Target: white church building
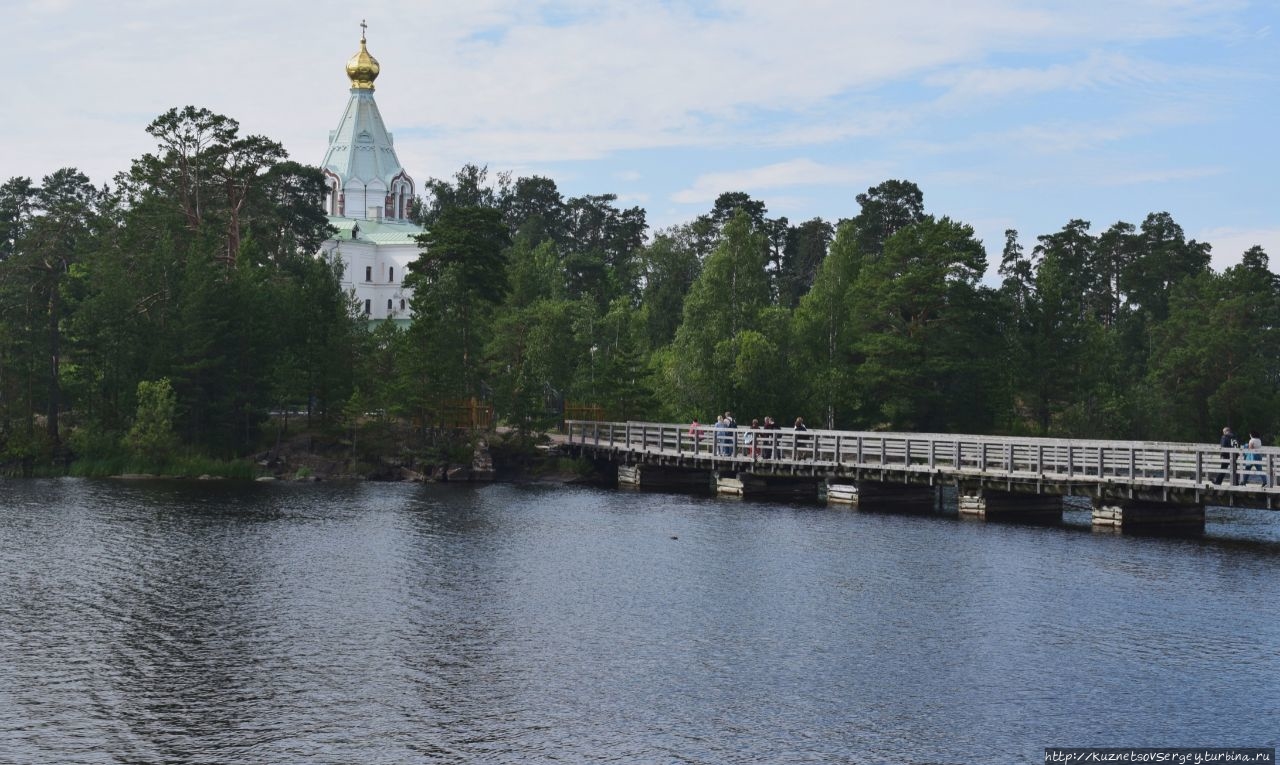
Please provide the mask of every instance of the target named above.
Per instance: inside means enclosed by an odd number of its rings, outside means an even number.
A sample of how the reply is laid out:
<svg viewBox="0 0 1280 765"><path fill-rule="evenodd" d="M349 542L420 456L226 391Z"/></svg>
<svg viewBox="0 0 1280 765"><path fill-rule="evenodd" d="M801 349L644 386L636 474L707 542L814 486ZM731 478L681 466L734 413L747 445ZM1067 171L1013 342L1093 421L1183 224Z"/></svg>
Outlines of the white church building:
<svg viewBox="0 0 1280 765"><path fill-rule="evenodd" d="M374 98L374 82L380 71L379 63L367 52L363 21L359 51L346 63L346 72L351 84L350 97L337 129L330 132L328 149L322 167L328 186L324 202L330 223L339 233L322 245L322 255L341 258L344 264L343 288L353 291L360 311L371 320L408 323L410 291L402 288L408 265L421 252L415 237L424 231L407 218L415 192L414 180L401 166L394 149L392 134L386 129Z"/></svg>

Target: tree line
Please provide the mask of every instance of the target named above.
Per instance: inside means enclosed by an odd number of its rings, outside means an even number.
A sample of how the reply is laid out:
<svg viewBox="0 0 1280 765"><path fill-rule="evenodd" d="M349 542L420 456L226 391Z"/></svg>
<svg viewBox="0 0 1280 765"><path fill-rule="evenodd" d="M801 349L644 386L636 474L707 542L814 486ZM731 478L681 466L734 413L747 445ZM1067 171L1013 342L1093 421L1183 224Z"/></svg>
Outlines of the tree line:
<svg viewBox="0 0 1280 765"><path fill-rule="evenodd" d="M1209 268L1209 245L1189 239L1167 212L1100 230L1080 219L1025 243L1016 230L1006 232L996 286L986 284L987 254L970 225L926 211L922 190L907 180L887 180L856 196L849 219L792 222L743 192L722 193L709 211L682 225L651 232L643 208L621 207L613 194L565 197L550 178L495 175L476 165L425 183L413 213L426 232L404 283L413 289L411 325L369 324L340 284L342 264L316 256L331 230L319 204L325 189L320 170L290 161L279 142L242 134L236 121L200 108L172 109L146 127L157 146L102 188L74 169L59 169L39 181L14 176L0 186L0 463L51 464L127 450L189 449L228 459L260 447L269 411L301 407L322 428L377 410L427 433L452 403L474 397L491 401L501 421L528 433L554 425L566 401L593 405L614 418L683 421L731 408L742 418L771 416L837 428L1206 441L1224 424L1275 434L1280 416L1280 286L1260 246L1220 274ZM173 432L157 436L157 410Z"/></svg>

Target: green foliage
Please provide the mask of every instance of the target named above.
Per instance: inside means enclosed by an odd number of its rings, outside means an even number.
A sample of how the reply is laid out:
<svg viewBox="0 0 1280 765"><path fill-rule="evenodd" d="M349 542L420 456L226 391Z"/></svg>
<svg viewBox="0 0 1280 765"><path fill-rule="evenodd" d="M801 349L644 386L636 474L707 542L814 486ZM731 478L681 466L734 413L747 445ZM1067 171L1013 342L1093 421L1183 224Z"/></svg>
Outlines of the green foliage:
<svg viewBox="0 0 1280 765"><path fill-rule="evenodd" d="M1230 423L1242 430L1274 427L1277 407L1280 402L1280 339L1273 330L1280 322L1280 293L1266 263L1254 260L1232 268L1221 275L1205 273L1178 286L1169 302L1170 317L1156 327L1151 336L1155 349L1144 402L1151 408L1153 418L1166 424L1176 438L1191 439Z"/></svg>
<svg viewBox="0 0 1280 765"><path fill-rule="evenodd" d="M858 250L873 258L880 254L889 238L901 230L924 219L923 194L913 182L900 180L889 180L869 189L866 193L857 195L856 199L862 210L853 219L855 240Z"/></svg>
<svg viewBox="0 0 1280 765"><path fill-rule="evenodd" d="M769 288L764 265L763 236L753 227L748 212L739 212L725 227L723 241L707 260L684 302L682 323L676 333L664 380L664 398L671 413L681 420L735 406L743 392L741 379L733 376L737 353L743 344L737 335L757 328L760 311L769 304Z"/></svg>
<svg viewBox="0 0 1280 765"><path fill-rule="evenodd" d="M414 291L411 303L415 318L406 345L407 365L418 385L411 393L420 412L432 412L449 399L461 399L481 393L483 361L482 352L490 336L493 311L507 293L507 247L510 239L497 209L472 206L445 208L422 238L423 254L411 264L404 286Z"/></svg>
<svg viewBox="0 0 1280 765"><path fill-rule="evenodd" d="M793 320L797 368L805 370L798 380L801 408L811 413L812 421L830 427L852 427L856 402L853 387L858 360L853 348L854 330L849 309L852 288L862 267L863 257L856 244L856 227L847 221L841 225L828 257L824 260L809 292L801 299Z"/></svg>
<svg viewBox="0 0 1280 765"><path fill-rule="evenodd" d="M0 444L0 467L6 475L29 477L40 473L39 466L50 465L53 460L55 445L45 429L27 428L9 432Z"/></svg>
<svg viewBox="0 0 1280 765"><path fill-rule="evenodd" d="M1210 271L1208 245L1190 240L1167 212L1093 232L1090 222L1073 219L1024 250L1015 231L1006 232L998 291L984 285L985 251L966 224L925 213L922 191L908 180L888 180L857 196L859 210L836 229L817 217L794 226L743 191L726 191L707 212L646 240L646 213L606 193L565 198L548 177L515 178L469 164L448 180L428 180L413 213L427 228L404 285L413 291L411 326L366 322L341 287L341 252L315 257L331 230L319 204L325 181L319 171L290 161L277 141L241 133L235 120L193 106L163 113L146 128L156 148L133 161L112 187L96 187L72 168L0 183L0 462L7 474L71 471L75 473L252 474L252 465L236 458L262 446L268 411L292 411L350 446L352 458L372 464L412 429L414 454L469 461L474 434L434 429L438 416L475 396L524 439L555 425L566 402L598 407L617 419L706 418L717 410L846 428L884 428L1164 439L1211 439L1224 423L1270 435L1280 430L1280 285L1260 247L1222 274Z"/></svg>
<svg viewBox="0 0 1280 765"><path fill-rule="evenodd" d="M118 431L106 430L94 425L86 425L74 429L69 433L67 441L77 462L84 460L101 460L114 458L120 455L120 447L124 436Z"/></svg>
<svg viewBox="0 0 1280 765"><path fill-rule="evenodd" d="M137 412L134 422L125 437L124 444L134 455L152 463L163 463L176 449L178 442L174 429L174 422L177 406L176 396L168 377L155 381L139 381L137 388Z"/></svg>
<svg viewBox="0 0 1280 765"><path fill-rule="evenodd" d="M997 336L987 321L993 297L978 284L986 266L985 252L969 226L943 218L937 221L930 216L899 230L886 241L881 257L863 265L848 294L853 318L854 350L859 362L854 385L863 422L898 430L984 430L990 427L990 404L987 393L991 370L987 356L973 351L993 344Z"/></svg>

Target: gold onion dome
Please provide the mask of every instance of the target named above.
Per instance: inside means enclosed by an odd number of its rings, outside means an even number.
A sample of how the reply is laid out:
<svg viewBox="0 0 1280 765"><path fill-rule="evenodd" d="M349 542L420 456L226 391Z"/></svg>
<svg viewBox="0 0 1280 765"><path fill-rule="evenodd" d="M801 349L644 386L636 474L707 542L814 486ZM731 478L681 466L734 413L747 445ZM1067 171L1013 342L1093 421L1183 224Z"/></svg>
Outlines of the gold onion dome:
<svg viewBox="0 0 1280 765"><path fill-rule="evenodd" d="M349 59L346 65L346 72L351 82L352 88L374 90L374 82L380 71L380 66L376 59L367 52L364 30L366 25L362 22L362 32L359 51Z"/></svg>

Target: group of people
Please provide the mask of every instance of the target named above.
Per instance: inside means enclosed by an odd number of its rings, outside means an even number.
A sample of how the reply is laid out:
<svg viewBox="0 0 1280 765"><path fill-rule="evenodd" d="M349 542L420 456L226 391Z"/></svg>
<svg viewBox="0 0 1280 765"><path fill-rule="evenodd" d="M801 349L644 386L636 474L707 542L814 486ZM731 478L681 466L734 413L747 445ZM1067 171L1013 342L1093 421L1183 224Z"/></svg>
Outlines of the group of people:
<svg viewBox="0 0 1280 765"><path fill-rule="evenodd" d="M773 459L776 440L771 434L755 432L760 431L782 430L781 426L769 415L762 420L752 419L749 430L742 434L740 441L751 458ZM734 431L739 427L730 411L725 411L723 415L718 415L715 424L711 426L712 432L711 447L714 453L721 456L734 456L740 440ZM694 439L695 447L700 449L704 426L695 418L689 427L689 436ZM808 431L802 417L797 417L792 430L796 432Z"/></svg>
<svg viewBox="0 0 1280 765"><path fill-rule="evenodd" d="M1257 472L1263 488L1269 486L1267 474L1262 465L1262 442L1257 431L1250 431L1248 441L1242 446L1231 427L1227 426L1223 428L1219 446L1225 450L1221 453L1224 468L1230 468L1227 472L1218 473L1213 480L1219 486L1230 474L1233 485L1248 485L1252 472ZM1244 467L1237 473L1235 468L1236 456L1243 451Z"/></svg>

